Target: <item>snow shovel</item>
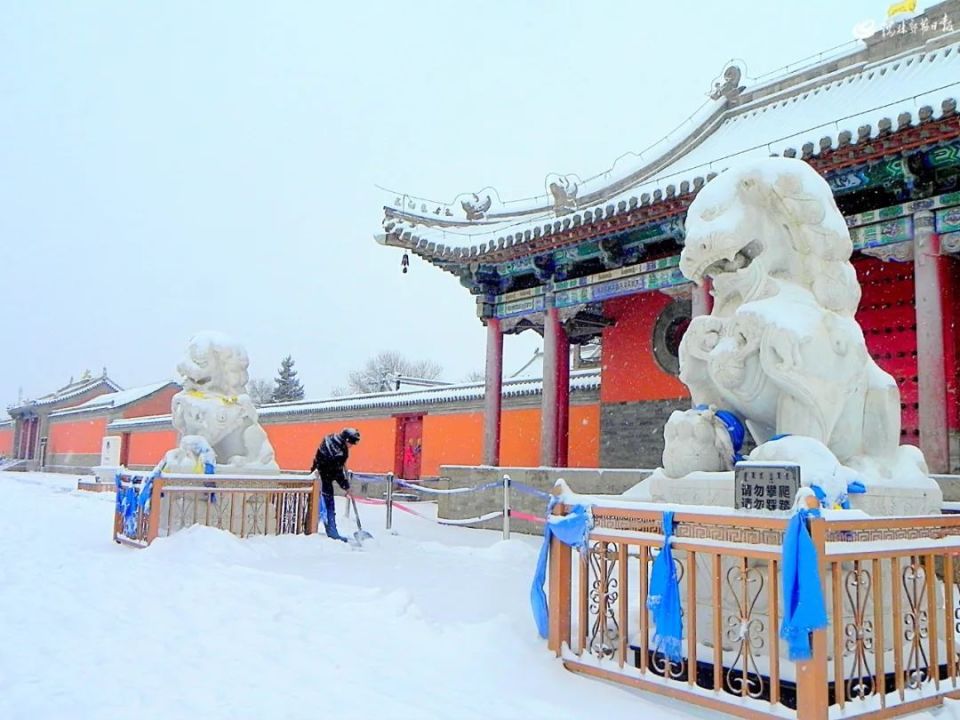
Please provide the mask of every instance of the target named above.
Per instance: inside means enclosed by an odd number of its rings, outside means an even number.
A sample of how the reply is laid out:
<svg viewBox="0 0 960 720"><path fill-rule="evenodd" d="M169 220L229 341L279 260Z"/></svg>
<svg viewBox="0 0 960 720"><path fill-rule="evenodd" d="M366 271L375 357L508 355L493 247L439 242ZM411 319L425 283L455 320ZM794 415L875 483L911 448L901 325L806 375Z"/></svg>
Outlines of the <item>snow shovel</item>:
<svg viewBox="0 0 960 720"><path fill-rule="evenodd" d="M357 530L354 534L353 537L358 545L362 545L364 540L372 539L373 537L368 531L363 530L359 516L355 499L351 493L347 495L351 506L352 505L354 517L357 526Z"/></svg>

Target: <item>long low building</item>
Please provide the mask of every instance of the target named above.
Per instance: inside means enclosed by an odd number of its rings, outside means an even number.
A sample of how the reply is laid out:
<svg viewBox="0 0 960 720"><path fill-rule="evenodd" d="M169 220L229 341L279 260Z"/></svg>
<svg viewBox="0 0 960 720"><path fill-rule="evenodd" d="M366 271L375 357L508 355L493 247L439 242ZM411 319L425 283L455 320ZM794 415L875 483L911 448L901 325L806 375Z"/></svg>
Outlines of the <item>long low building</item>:
<svg viewBox="0 0 960 720"><path fill-rule="evenodd" d="M0 424L0 454L21 469L57 472L87 472L100 462L108 425L115 420L169 412L172 396L181 389L176 382L164 381L124 390L104 373L99 378L85 377L34 400L24 401L8 408L11 420ZM117 457L122 462L127 459L125 448L117 448L121 451Z"/></svg>
<svg viewBox="0 0 960 720"><path fill-rule="evenodd" d="M351 466L357 470L380 473L391 472L410 480L439 476L441 465L477 465L481 462L484 386L481 382L318 400L274 404L259 408L260 420L274 448L281 468L308 470L320 437L348 425L358 427L364 439L351 455ZM0 453L25 460L24 468L57 471L88 472L99 463L104 437L117 439L121 464L134 469L152 468L178 440L169 415L170 400L178 388L173 382L102 394L71 407L61 405L46 416L44 427L50 438L46 455L18 439L32 436L30 422L19 409L11 409L17 420L0 426ZM516 379L503 384L504 462L516 466L537 466L542 380ZM596 467L601 463L598 437L600 369L587 369L571 373L571 466Z"/></svg>

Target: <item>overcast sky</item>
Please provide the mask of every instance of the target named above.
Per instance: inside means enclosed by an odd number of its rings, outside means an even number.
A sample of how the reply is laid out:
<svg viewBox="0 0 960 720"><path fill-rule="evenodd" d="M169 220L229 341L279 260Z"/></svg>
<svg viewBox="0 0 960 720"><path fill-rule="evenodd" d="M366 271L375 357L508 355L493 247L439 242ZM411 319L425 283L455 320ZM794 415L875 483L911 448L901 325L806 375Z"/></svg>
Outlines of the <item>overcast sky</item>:
<svg viewBox="0 0 960 720"><path fill-rule="evenodd" d="M88 369L98 375L103 366L124 388L170 378L192 332L222 329L247 345L253 377L273 378L285 354L292 354L309 398L324 397L370 356L383 349L437 361L452 382L483 368L485 335L470 294L450 275L413 257L408 275L400 274L401 251L376 245L384 197L374 185L442 201L492 185L505 200L542 194L547 172L595 174L629 150L639 151L677 126L698 107L730 58L740 58L754 77L851 40L853 26L866 19L882 20L888 3L871 0L772 2L458 2L132 2L0 3L0 263L5 301L0 358L0 407L53 390ZM505 338L505 375L521 368L541 341L530 332Z"/></svg>

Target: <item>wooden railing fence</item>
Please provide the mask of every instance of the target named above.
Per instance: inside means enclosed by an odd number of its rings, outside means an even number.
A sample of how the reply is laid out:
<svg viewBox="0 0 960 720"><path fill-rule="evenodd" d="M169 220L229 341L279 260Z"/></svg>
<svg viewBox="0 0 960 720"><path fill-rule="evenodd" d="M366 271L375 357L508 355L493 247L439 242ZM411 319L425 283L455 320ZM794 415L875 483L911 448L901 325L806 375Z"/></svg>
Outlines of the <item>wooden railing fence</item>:
<svg viewBox="0 0 960 720"><path fill-rule="evenodd" d="M317 532L319 519L320 481L308 476L276 475L230 475L162 474L153 478L144 474L120 474L114 525L114 540L137 547L145 547L159 536L165 536L189 526L197 524L219 528L242 537L255 535L310 534Z"/></svg>
<svg viewBox="0 0 960 720"><path fill-rule="evenodd" d="M683 658L672 662L655 643L651 617L645 606L651 565L663 542L660 511L594 506L594 528L583 554L553 539L549 569L550 643L568 669L748 718L789 717L823 720L829 715L889 717L940 704L943 698L958 693L960 650L960 516L944 516L811 521L809 527L819 562L830 627L812 634L813 658L793 663L779 634L783 611L781 592L781 552L787 518L676 512L672 550L680 582L683 611Z"/></svg>

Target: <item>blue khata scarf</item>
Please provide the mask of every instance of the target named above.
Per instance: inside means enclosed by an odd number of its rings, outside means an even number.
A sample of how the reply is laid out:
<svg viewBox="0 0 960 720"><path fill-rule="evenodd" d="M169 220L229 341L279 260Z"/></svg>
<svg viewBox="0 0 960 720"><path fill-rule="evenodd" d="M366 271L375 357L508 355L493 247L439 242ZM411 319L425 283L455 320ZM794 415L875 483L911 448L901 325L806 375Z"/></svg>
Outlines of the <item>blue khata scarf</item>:
<svg viewBox="0 0 960 720"><path fill-rule="evenodd" d="M679 583L672 555L673 527L673 511L663 512L663 527L664 541L662 549L653 564L647 600L647 609L653 613L655 628L654 642L657 648L672 661L682 660L682 639L683 629Z"/></svg>
<svg viewBox="0 0 960 720"><path fill-rule="evenodd" d="M593 523L588 507L581 505L574 506L569 514L554 517L551 513L558 502L557 497L550 497L546 512L547 520L544 530L544 534L530 593L531 609L541 638L547 638L549 633L549 612L547 598L543 588L545 582L551 538L555 535L564 544L582 551L586 546L589 533Z"/></svg>
<svg viewBox="0 0 960 720"><path fill-rule="evenodd" d="M780 635L788 644L790 660L805 660L811 658L810 632L827 627L828 622L819 572L816 550L807 527L807 518L821 516L818 509L800 509L794 515L787 526L782 549L782 589L784 606Z"/></svg>
<svg viewBox="0 0 960 720"><path fill-rule="evenodd" d="M714 415L722 424L728 433L733 451L732 462L735 464L744 458L741 452L746 432L743 422L733 412L725 410L715 410ZM709 406L702 404L698 404L695 409L702 412L709 410Z"/></svg>

